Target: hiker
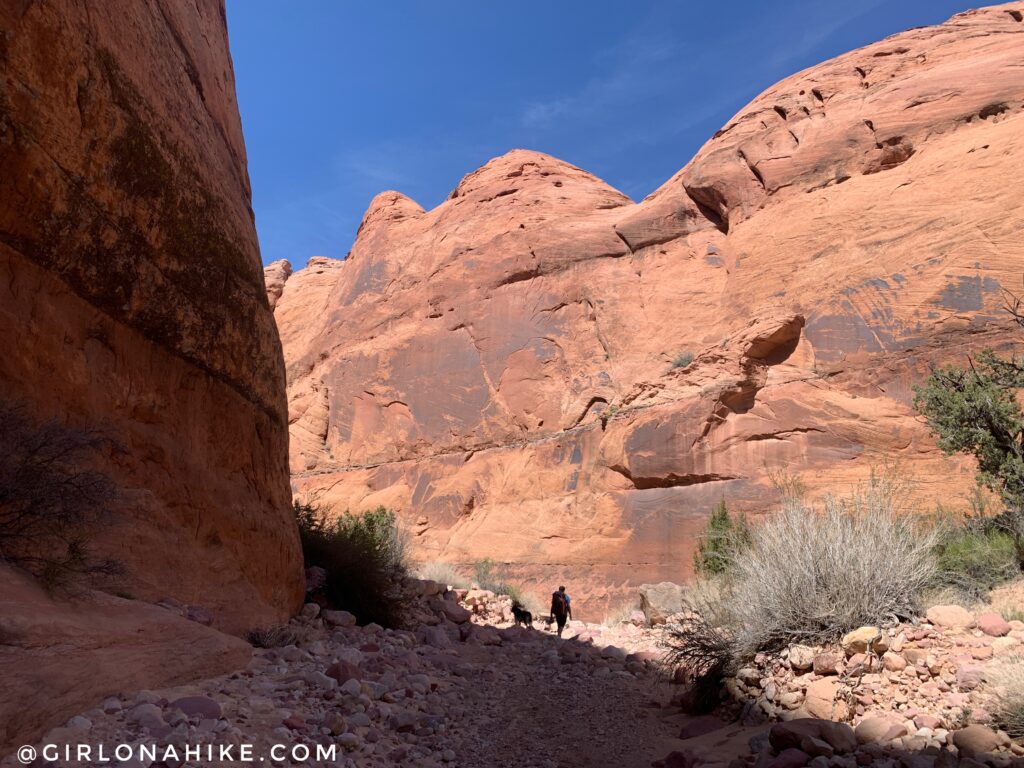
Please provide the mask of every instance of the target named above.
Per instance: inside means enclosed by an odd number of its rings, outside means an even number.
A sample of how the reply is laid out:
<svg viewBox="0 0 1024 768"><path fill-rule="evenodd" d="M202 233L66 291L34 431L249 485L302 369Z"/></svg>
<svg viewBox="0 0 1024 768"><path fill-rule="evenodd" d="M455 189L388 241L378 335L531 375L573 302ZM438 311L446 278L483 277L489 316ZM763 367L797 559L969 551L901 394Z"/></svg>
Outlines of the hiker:
<svg viewBox="0 0 1024 768"><path fill-rule="evenodd" d="M569 595L567 594L565 586L561 586L552 594L551 611L552 619L557 622L557 634L560 639L567 620L572 618L571 600Z"/></svg>

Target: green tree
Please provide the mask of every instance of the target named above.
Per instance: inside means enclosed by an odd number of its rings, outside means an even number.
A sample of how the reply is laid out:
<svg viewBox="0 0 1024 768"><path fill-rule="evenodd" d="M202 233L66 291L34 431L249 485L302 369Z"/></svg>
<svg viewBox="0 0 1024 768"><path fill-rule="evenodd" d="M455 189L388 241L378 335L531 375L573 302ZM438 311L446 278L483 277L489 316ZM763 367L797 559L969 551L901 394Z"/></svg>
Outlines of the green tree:
<svg viewBox="0 0 1024 768"><path fill-rule="evenodd" d="M915 388L915 407L925 417L945 454L962 453L972 455L977 461L979 483L999 494L1006 509L999 517L999 523L1013 538L1019 564L1024 565L1024 416L1015 391L1024 386L1024 361L999 357L992 350L985 350L969 361L967 367L947 366L933 370L924 384ZM1008 309L1023 327L1024 321L1020 300L1014 299Z"/></svg>
<svg viewBox="0 0 1024 768"><path fill-rule="evenodd" d="M707 577L727 573L737 553L750 545L751 534L745 515L740 514L735 520L731 517L724 498L716 506L709 519L704 533L699 541L697 550L694 554L694 568L698 575Z"/></svg>
<svg viewBox="0 0 1024 768"><path fill-rule="evenodd" d="M345 513L339 516L313 502L303 503L295 500L294 507L306 568L317 567L324 570L324 582L309 595L310 599L352 612L361 624L373 622L392 628L403 626L406 617L408 598L403 589L407 569L405 559L406 541L404 533L398 526L394 513L382 506L359 514Z"/></svg>

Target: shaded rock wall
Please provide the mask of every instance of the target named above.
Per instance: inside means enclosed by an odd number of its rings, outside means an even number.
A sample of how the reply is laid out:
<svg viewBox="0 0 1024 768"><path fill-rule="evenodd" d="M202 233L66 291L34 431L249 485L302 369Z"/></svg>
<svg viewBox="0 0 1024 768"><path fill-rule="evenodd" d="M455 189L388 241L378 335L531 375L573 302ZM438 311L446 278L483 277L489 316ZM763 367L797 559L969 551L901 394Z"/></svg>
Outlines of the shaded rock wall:
<svg viewBox="0 0 1024 768"><path fill-rule="evenodd" d="M140 599L172 598L208 608L219 628L235 631L286 617L302 598L301 560L290 509L284 379L280 345L264 291L222 2L176 3L168 0L86 3L63 1L0 4L0 334L0 383L5 398L28 404L34 414L106 430L128 450L111 468L124 493L118 519L97 541L98 553L119 559L128 570L122 589Z"/></svg>
<svg viewBox="0 0 1024 768"><path fill-rule="evenodd" d="M973 483L970 465L942 457L911 408L912 388L935 362L960 359L980 346L1008 349L1018 337L1002 313L1000 288L1020 286L1024 247L1019 231L1024 195L1015 180L1024 173L1024 29L1019 2L958 15L944 25L909 31L802 72L767 90L724 126L678 174L638 205L581 169L542 154L516 149L467 176L446 202L429 212L394 191L374 199L347 260L313 259L277 290L275 311L287 362L293 484L341 510L386 504L403 511L420 557L468 562L485 557L513 564L524 578L547 584L564 578L596 598L625 594L627 585L687 578L695 534L718 498L755 513L769 509L776 496L770 474L798 473L814 494L848 489L884 459L897 459L918 481L922 504L953 500ZM690 366L674 368L671 362L685 350L696 355Z"/></svg>

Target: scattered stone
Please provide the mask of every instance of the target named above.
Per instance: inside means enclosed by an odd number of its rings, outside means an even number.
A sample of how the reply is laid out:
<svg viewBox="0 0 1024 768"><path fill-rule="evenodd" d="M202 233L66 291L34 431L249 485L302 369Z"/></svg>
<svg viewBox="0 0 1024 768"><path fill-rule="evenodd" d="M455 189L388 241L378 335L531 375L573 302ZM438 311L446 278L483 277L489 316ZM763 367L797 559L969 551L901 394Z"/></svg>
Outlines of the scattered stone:
<svg viewBox="0 0 1024 768"><path fill-rule="evenodd" d="M977 619L977 625L980 630L987 635L993 637L1002 637L1008 635L1011 629L1009 623L998 614L994 613L987 613L980 615Z"/></svg>
<svg viewBox="0 0 1024 768"><path fill-rule="evenodd" d="M854 729L857 741L861 744L873 743L878 744L886 744L907 734L907 729L904 725L895 722L886 717L877 717L864 718Z"/></svg>
<svg viewBox="0 0 1024 768"><path fill-rule="evenodd" d="M788 748L797 747L807 739L815 739L827 743L835 753L844 754L854 751L858 744L853 730L848 724L816 719L797 719L786 722L781 722L772 726L768 735L768 740L773 749L780 752Z"/></svg>
<svg viewBox="0 0 1024 768"><path fill-rule="evenodd" d="M87 731L92 728L92 721L85 717L80 715L71 718L67 723L67 727L78 730Z"/></svg>
<svg viewBox="0 0 1024 768"><path fill-rule="evenodd" d="M973 724L953 732L953 743L963 756L971 758L993 752L1000 746L1000 739L994 731L983 725Z"/></svg>
<svg viewBox="0 0 1024 768"><path fill-rule="evenodd" d="M967 628L974 624L974 615L961 606L957 605L941 605L930 607L926 613L926 617L931 624L941 627L959 629Z"/></svg>
<svg viewBox="0 0 1024 768"><path fill-rule="evenodd" d="M356 625L356 617L347 611L337 610L323 610L320 614L325 622L330 626L339 627L351 627Z"/></svg>
<svg viewBox="0 0 1024 768"><path fill-rule="evenodd" d="M221 707L219 703L209 697L203 696L186 696L173 701L170 706L179 710L188 717L199 717L212 718L216 719L221 717Z"/></svg>
<svg viewBox="0 0 1024 768"><path fill-rule="evenodd" d="M128 721L151 730L165 725L161 708L151 703L142 703L137 705L129 711L127 717Z"/></svg>
<svg viewBox="0 0 1024 768"><path fill-rule="evenodd" d="M792 668L799 671L805 671L812 668L816 656L813 648L803 645L793 645L789 647L789 663Z"/></svg>
<svg viewBox="0 0 1024 768"><path fill-rule="evenodd" d="M828 652L818 654L814 657L812 666L815 674L823 676L840 674L842 668L843 658L840 654Z"/></svg>
<svg viewBox="0 0 1024 768"><path fill-rule="evenodd" d="M472 615L470 611L455 602L449 601L440 601L441 606L446 618L456 624L461 624L469 621Z"/></svg>
<svg viewBox="0 0 1024 768"><path fill-rule="evenodd" d="M830 678L824 678L811 683L807 686L803 707L810 716L829 720L844 721L848 719L850 714L847 704L839 696L839 683Z"/></svg>
<svg viewBox="0 0 1024 768"><path fill-rule="evenodd" d="M882 657L882 664L885 669L892 672L901 671L907 667L907 660L901 655L888 651Z"/></svg>
<svg viewBox="0 0 1024 768"><path fill-rule="evenodd" d="M984 679L984 669L979 665L971 663L960 663L956 669L956 685L963 691L970 691L975 689L981 684Z"/></svg>
<svg viewBox="0 0 1024 768"><path fill-rule="evenodd" d="M877 627L864 626L852 631L843 637L840 644L847 656L867 653L869 649L876 654L884 653L889 648L889 642L884 632Z"/></svg>
<svg viewBox="0 0 1024 768"><path fill-rule="evenodd" d="M104 713L110 714L122 711L122 702L116 697L109 697L103 701L101 708Z"/></svg>
<svg viewBox="0 0 1024 768"><path fill-rule="evenodd" d="M640 608L649 624L654 625L664 624L671 615L681 612L684 608L685 602L685 589L681 585L670 582L663 582L656 584L642 584L638 589L640 600Z"/></svg>

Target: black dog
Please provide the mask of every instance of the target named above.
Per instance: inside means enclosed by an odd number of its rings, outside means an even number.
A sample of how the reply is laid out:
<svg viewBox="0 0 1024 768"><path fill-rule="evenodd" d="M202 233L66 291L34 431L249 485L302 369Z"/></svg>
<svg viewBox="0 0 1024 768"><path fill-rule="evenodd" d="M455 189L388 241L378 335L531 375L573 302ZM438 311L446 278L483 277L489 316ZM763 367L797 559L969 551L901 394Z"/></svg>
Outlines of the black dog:
<svg viewBox="0 0 1024 768"><path fill-rule="evenodd" d="M512 605L512 610L516 626L525 626L532 629L533 616L531 612L525 609L522 605L515 601Z"/></svg>

